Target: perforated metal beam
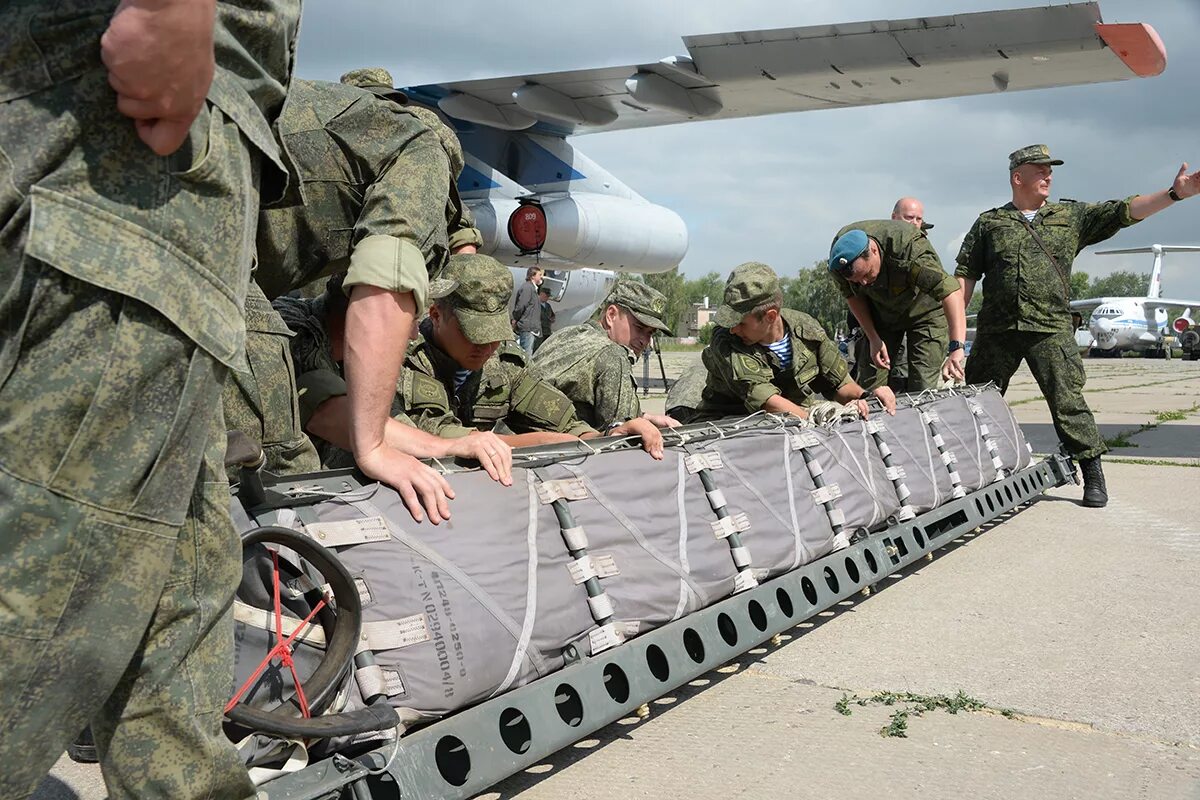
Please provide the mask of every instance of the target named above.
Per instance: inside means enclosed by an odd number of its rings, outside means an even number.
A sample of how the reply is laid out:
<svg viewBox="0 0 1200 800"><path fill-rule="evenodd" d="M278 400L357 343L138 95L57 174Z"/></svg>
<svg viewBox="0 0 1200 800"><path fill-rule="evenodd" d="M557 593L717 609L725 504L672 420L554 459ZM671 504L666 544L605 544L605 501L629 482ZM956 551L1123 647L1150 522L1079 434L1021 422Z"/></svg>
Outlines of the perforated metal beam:
<svg viewBox="0 0 1200 800"><path fill-rule="evenodd" d="M592 657L580 657L560 671L430 725L352 761L323 762L264 785L260 796L269 800L304 798L345 798L389 800L400 798L467 798L613 722L634 713L637 708L698 677L863 590L939 548L1054 487L1073 481L1071 463L1060 456L1053 456L1018 473L799 568ZM379 774L364 778L364 770Z"/></svg>

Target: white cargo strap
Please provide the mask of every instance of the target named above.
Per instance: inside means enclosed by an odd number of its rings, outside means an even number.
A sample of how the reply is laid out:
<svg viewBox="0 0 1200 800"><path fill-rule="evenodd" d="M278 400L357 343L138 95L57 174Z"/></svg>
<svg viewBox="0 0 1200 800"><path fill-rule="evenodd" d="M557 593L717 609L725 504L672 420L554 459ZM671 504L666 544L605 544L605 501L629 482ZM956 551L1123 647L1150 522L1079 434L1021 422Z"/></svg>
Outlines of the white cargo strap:
<svg viewBox="0 0 1200 800"><path fill-rule="evenodd" d="M304 525L304 531L308 536L324 546L334 548L383 541L391 539L391 534L386 520L382 517L368 517L352 520L325 522L312 522Z"/></svg>
<svg viewBox="0 0 1200 800"><path fill-rule="evenodd" d="M945 442L943 438L940 433L933 435L932 440L933 442L939 449L945 447Z"/></svg>
<svg viewBox="0 0 1200 800"><path fill-rule="evenodd" d="M381 672L383 676L383 693L390 697L402 695L406 693L406 689L401 674L397 669L381 668Z"/></svg>
<svg viewBox="0 0 1200 800"><path fill-rule="evenodd" d="M585 499L589 496L585 483L580 478L568 478L543 481L537 485L537 494L542 504L550 504L558 500L572 501Z"/></svg>
<svg viewBox="0 0 1200 800"><path fill-rule="evenodd" d="M951 495L954 498L964 498L966 493L964 488L960 485L955 485L952 490Z"/></svg>
<svg viewBox="0 0 1200 800"><path fill-rule="evenodd" d="M810 492L813 502L819 504L823 505L841 497L842 493L837 483L829 483L822 487L815 489Z"/></svg>
<svg viewBox="0 0 1200 800"><path fill-rule="evenodd" d="M814 458L807 463L808 471L810 475L814 479L823 475L823 467L820 461Z"/></svg>
<svg viewBox="0 0 1200 800"><path fill-rule="evenodd" d="M985 447L991 454L995 455L996 451L998 450L998 446L995 440L988 438L984 440Z"/></svg>
<svg viewBox="0 0 1200 800"><path fill-rule="evenodd" d="M627 640L636 636L640 633L640 629L641 625L640 621L635 620L631 621L622 621L614 623L622 639Z"/></svg>
<svg viewBox="0 0 1200 800"><path fill-rule="evenodd" d="M820 438L813 432L808 430L796 430L791 432L790 437L790 442L792 450L800 450L806 448L819 446L820 442Z"/></svg>
<svg viewBox="0 0 1200 800"><path fill-rule="evenodd" d="M743 570L750 566L752 562L751 554L747 547L742 546L740 547L734 547L730 548L730 552L735 565L739 570Z"/></svg>
<svg viewBox="0 0 1200 800"><path fill-rule="evenodd" d="M724 539L733 534L745 531L751 527L747 514L745 512L719 519L712 522L711 526L717 539Z"/></svg>
<svg viewBox="0 0 1200 800"><path fill-rule="evenodd" d="M255 607L236 599L234 600L233 615L235 620L247 625L274 633L276 629L275 615L272 611ZM324 631L314 620L295 639L324 649L326 642ZM284 637L288 637L299 628L303 621L294 617L282 616L281 629Z"/></svg>
<svg viewBox="0 0 1200 800"><path fill-rule="evenodd" d="M560 531L568 550L574 551L583 550L588 547L588 542L585 530L581 525L569 528L565 528Z"/></svg>
<svg viewBox="0 0 1200 800"><path fill-rule="evenodd" d="M613 554L589 554L567 564L572 579L577 586L592 578L604 579L614 577L620 574Z"/></svg>
<svg viewBox="0 0 1200 800"><path fill-rule="evenodd" d="M906 477L906 472L902 466L890 466L885 468L885 475L888 480L895 481L901 480Z"/></svg>
<svg viewBox="0 0 1200 800"><path fill-rule="evenodd" d="M294 529L298 521L298 516L295 510L291 508L284 508L277 511L275 525L290 529Z"/></svg>
<svg viewBox="0 0 1200 800"><path fill-rule="evenodd" d="M912 494L905 483L900 482L895 485L895 489L898 499L901 503L905 503Z"/></svg>
<svg viewBox="0 0 1200 800"><path fill-rule="evenodd" d="M355 678L363 698L369 698L381 695L388 695L387 684L382 668L377 663L364 667L356 667L354 671Z"/></svg>
<svg viewBox="0 0 1200 800"><path fill-rule="evenodd" d="M883 432L886 430L886 426L882 421L878 420L868 419L865 424L866 431L870 434L878 434Z"/></svg>
<svg viewBox="0 0 1200 800"><path fill-rule="evenodd" d="M880 454L881 458L890 458L892 455L892 451L887 443L882 441L878 443L877 448Z"/></svg>
<svg viewBox="0 0 1200 800"><path fill-rule="evenodd" d="M716 510L724 508L726 505L726 500L722 490L718 489L706 492L706 496L712 509Z"/></svg>
<svg viewBox="0 0 1200 800"><path fill-rule="evenodd" d="M903 505L900 509L897 515L897 521L904 522L915 518L915 511L910 505Z"/></svg>
<svg viewBox="0 0 1200 800"><path fill-rule="evenodd" d="M590 555L585 555L578 559L567 563L567 567L574 584L579 585L584 583L589 579L597 577Z"/></svg>
<svg viewBox="0 0 1200 800"><path fill-rule="evenodd" d="M591 654L595 655L603 651L622 644L624 640L623 631L616 623L610 623L599 627L589 632L588 636Z"/></svg>
<svg viewBox="0 0 1200 800"><path fill-rule="evenodd" d="M424 612L399 619L363 622L360 639L368 645L371 650L377 652L398 649L432 640Z"/></svg>
<svg viewBox="0 0 1200 800"><path fill-rule="evenodd" d="M981 423L979 427L979 433L982 437L986 437L990 435L990 430L985 423Z"/></svg>
<svg viewBox="0 0 1200 800"><path fill-rule="evenodd" d="M959 486L961 483L961 479L959 473L956 471L951 471L949 474L950 482L951 480L952 485Z"/></svg>
<svg viewBox="0 0 1200 800"><path fill-rule="evenodd" d="M587 600L593 619L598 620L612 617L614 613L613 607L610 598L603 592L595 596L589 596Z"/></svg>
<svg viewBox="0 0 1200 800"><path fill-rule="evenodd" d="M994 467L996 469L999 471L1003 471L1003 462L1002 458L995 454L991 460Z"/></svg>
<svg viewBox="0 0 1200 800"><path fill-rule="evenodd" d="M920 412L920 418L923 423L928 424L939 422L939 418L937 412L930 410Z"/></svg>
<svg viewBox="0 0 1200 800"><path fill-rule="evenodd" d="M759 583L752 570L745 569L736 574L734 581L733 593L735 594L758 587Z"/></svg>
<svg viewBox="0 0 1200 800"><path fill-rule="evenodd" d="M690 474L695 474L706 469L719 469L723 468L723 461L722 456L718 451L709 451L692 454L684 457L684 463L687 470Z"/></svg>
<svg viewBox="0 0 1200 800"><path fill-rule="evenodd" d="M365 607L373 603L374 599L370 586L367 580L359 575L353 578L360 600L361 606Z"/></svg>
<svg viewBox="0 0 1200 800"><path fill-rule="evenodd" d="M985 412L981 405L973 401L968 401L968 405L973 415L978 416L983 416Z"/></svg>
<svg viewBox="0 0 1200 800"><path fill-rule="evenodd" d="M955 454L950 451L945 451L940 453L941 460L944 465L948 466L957 462Z"/></svg>
<svg viewBox="0 0 1200 800"><path fill-rule="evenodd" d="M835 507L827 511L828 518L832 527L839 527L845 525L845 516L843 510Z"/></svg>

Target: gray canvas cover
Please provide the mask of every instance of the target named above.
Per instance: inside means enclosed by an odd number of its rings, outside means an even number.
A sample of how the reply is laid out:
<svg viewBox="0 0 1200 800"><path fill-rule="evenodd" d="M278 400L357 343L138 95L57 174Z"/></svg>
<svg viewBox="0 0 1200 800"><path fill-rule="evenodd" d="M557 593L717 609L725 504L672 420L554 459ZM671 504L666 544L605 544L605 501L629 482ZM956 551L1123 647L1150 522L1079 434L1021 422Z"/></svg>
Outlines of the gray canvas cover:
<svg viewBox="0 0 1200 800"><path fill-rule="evenodd" d="M826 427L813 428L819 435L819 444L811 449L820 461L826 483L836 483L841 493L836 505L844 512L846 531L862 528L872 530L885 526L889 517L894 516L901 506L894 487L886 475L883 460L872 435L868 433L863 420L837 421Z"/></svg>
<svg viewBox="0 0 1200 800"><path fill-rule="evenodd" d="M994 389L977 393L970 398L982 408L981 421L987 425L989 435L997 444L997 454L1001 460L1003 468L1010 471L1025 469L1032 461L1032 455L1022 431L1012 411L999 392Z"/></svg>
<svg viewBox="0 0 1200 800"><path fill-rule="evenodd" d="M928 426L921 420L919 410L911 407L900 407L894 417L878 417L883 425L880 435L893 454L893 462L904 469L903 481L911 493L908 503L917 514L930 510L951 499L952 486L949 471L941 459L940 453L934 442Z"/></svg>
<svg viewBox="0 0 1200 800"><path fill-rule="evenodd" d="M834 534L825 510L812 501L812 491L816 488L800 452L793 449L788 431L782 429L754 431L714 442L710 447L721 453L725 467L714 471L713 477L727 499L731 513L746 513L752 527L742 534L742 543L750 550L754 571L764 570L770 577L787 572L827 554L834 548Z"/></svg>
<svg viewBox="0 0 1200 800"><path fill-rule="evenodd" d="M968 405L965 396L954 395L935 400L919 407L936 412L939 421L935 424L945 443L956 459L955 468L959 475L961 484L969 492L982 488L996 480L996 470L979 432L979 421Z"/></svg>

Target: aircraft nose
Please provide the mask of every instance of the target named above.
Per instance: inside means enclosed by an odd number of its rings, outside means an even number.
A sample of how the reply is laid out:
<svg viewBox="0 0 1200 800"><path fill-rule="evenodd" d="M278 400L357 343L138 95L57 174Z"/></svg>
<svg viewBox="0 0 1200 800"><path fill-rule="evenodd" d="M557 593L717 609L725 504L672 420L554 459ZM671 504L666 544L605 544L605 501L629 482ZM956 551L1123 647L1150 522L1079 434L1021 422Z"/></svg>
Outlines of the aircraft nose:
<svg viewBox="0 0 1200 800"><path fill-rule="evenodd" d="M1093 320L1093 326L1095 330L1101 333L1111 333L1113 330L1113 325L1110 319L1104 318Z"/></svg>

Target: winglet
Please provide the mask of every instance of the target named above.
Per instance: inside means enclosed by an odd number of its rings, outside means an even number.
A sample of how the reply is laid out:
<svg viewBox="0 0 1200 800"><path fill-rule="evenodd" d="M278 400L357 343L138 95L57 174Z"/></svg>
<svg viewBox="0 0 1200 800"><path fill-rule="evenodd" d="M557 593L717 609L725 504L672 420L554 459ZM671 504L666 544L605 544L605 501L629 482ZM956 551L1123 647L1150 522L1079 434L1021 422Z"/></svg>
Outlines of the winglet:
<svg viewBox="0 0 1200 800"><path fill-rule="evenodd" d="M1167 56L1164 44L1155 29L1146 23L1128 23L1114 24L1096 23L1095 28L1097 33L1107 46L1113 50L1133 73L1139 77L1150 77L1160 75L1166 67Z"/></svg>

